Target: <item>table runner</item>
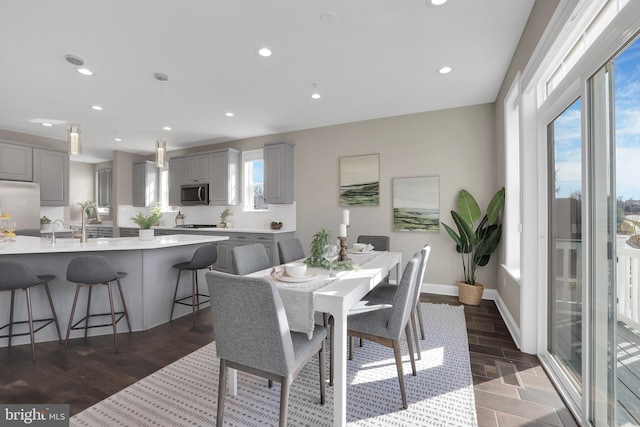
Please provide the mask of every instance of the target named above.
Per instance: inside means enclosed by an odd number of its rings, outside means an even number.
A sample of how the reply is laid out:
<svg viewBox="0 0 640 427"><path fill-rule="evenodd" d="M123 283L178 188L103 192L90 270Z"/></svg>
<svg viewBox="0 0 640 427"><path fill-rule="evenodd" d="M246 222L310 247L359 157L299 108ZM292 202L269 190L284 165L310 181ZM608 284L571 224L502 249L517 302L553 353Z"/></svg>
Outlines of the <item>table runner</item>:
<svg viewBox="0 0 640 427"><path fill-rule="evenodd" d="M285 310L290 330L294 331L307 333L310 339L313 333L315 307L314 303L315 297L315 291L332 282L348 276L350 271L339 270L339 271L334 270L336 277L329 277L329 270L322 268L308 268L308 273L315 274L315 278L307 282L298 283L284 282L278 280L272 276L273 268L267 272L263 271L261 277L273 282L277 285ZM360 266L364 266L382 254L382 251L359 254L349 254L353 262ZM275 270L283 267L274 267Z"/></svg>

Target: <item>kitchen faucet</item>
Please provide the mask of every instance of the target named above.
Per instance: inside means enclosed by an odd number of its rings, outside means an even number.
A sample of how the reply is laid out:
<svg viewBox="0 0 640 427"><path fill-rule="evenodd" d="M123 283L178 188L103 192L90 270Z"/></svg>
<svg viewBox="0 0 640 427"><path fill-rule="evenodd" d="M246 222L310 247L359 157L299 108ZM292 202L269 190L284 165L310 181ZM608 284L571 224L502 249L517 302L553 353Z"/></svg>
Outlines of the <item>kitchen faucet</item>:
<svg viewBox="0 0 640 427"><path fill-rule="evenodd" d="M52 232L51 243L53 245L55 245L56 241L55 232L56 227L56 223L60 223L62 226L63 229L64 227L64 222L58 218L51 223L51 234Z"/></svg>

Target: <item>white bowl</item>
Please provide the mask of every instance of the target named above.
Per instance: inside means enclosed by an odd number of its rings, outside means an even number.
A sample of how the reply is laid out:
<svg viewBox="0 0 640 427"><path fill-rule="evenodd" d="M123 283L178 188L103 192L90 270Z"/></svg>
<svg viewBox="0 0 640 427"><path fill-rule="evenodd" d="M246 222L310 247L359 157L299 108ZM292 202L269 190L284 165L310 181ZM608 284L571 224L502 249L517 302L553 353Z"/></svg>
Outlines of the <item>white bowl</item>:
<svg viewBox="0 0 640 427"><path fill-rule="evenodd" d="M307 265L304 263L295 262L297 263L289 263L285 264L285 270L287 274L291 277L299 278L305 276L307 268Z"/></svg>
<svg viewBox="0 0 640 427"><path fill-rule="evenodd" d="M361 251L365 249L366 245L367 244L361 243L354 243L353 245L353 249L356 251Z"/></svg>

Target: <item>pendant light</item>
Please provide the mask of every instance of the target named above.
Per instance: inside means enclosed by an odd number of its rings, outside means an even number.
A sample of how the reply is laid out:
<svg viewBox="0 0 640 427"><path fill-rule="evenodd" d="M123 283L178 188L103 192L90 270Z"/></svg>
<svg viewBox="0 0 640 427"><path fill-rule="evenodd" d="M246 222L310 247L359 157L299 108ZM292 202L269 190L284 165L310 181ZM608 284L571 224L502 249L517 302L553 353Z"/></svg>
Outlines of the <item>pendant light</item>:
<svg viewBox="0 0 640 427"><path fill-rule="evenodd" d="M80 155L82 151L81 140L80 125L75 123L69 123L68 127L68 131L69 155Z"/></svg>
<svg viewBox="0 0 640 427"><path fill-rule="evenodd" d="M166 168L166 140L162 139L157 139L155 151L156 151L156 166L159 168ZM168 75L161 73L155 73L154 78L160 82L161 90L161 98L160 102L161 114L161 121L162 119L162 86L163 82L168 81Z"/></svg>

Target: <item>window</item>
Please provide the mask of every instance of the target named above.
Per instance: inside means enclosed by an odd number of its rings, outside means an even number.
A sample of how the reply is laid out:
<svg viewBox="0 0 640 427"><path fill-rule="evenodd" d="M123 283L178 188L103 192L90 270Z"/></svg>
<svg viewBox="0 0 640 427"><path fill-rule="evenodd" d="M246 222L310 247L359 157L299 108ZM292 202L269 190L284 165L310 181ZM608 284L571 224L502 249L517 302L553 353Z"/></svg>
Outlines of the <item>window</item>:
<svg viewBox="0 0 640 427"><path fill-rule="evenodd" d="M244 211L261 211L268 210L268 205L264 199L264 168L263 149L246 151L242 152L243 172L243 189Z"/></svg>
<svg viewBox="0 0 640 427"><path fill-rule="evenodd" d="M505 120L505 185L506 197L504 229L505 245L505 257L504 262L507 269L515 278L520 279L521 230L521 193L520 176L521 172L520 139L520 114L519 77L517 77L505 100L504 110Z"/></svg>

